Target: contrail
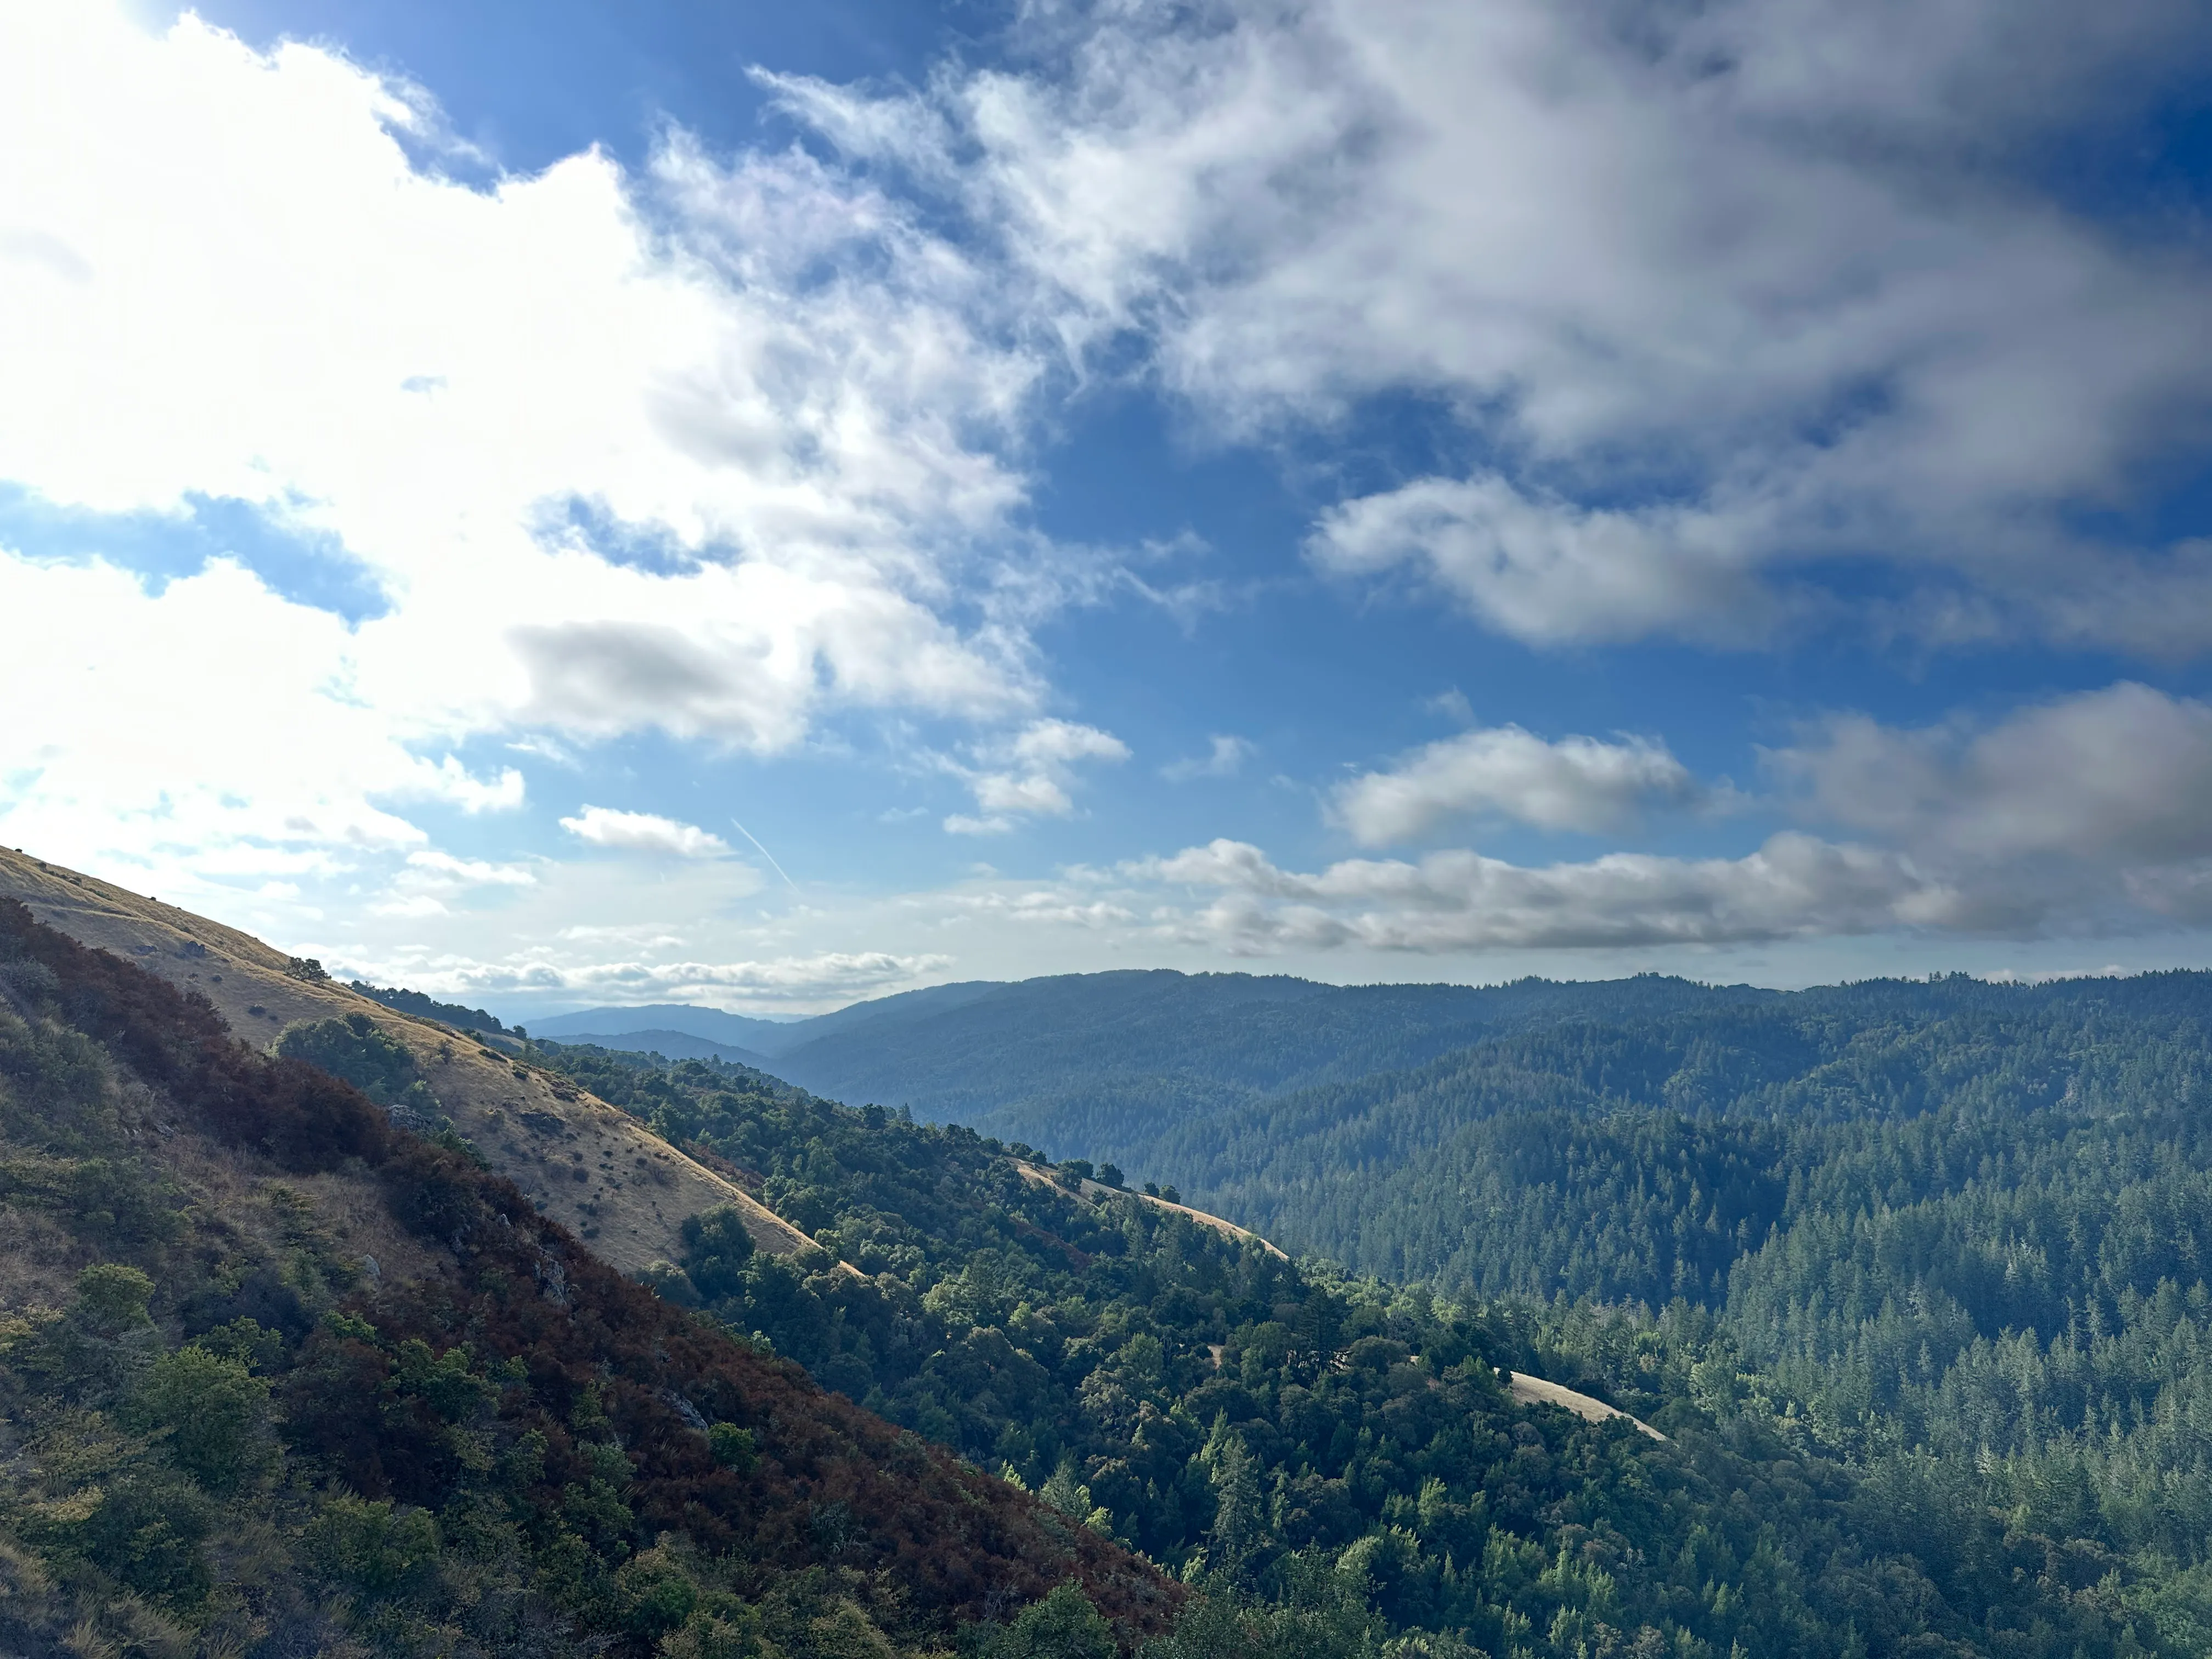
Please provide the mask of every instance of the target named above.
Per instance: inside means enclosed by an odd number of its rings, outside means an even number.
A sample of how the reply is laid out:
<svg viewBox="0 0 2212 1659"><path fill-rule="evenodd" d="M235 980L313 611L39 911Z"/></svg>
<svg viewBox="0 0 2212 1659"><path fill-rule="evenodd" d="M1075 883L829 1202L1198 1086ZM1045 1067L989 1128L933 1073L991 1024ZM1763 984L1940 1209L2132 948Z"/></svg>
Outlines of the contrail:
<svg viewBox="0 0 2212 1659"><path fill-rule="evenodd" d="M762 842L733 816L730 821L762 854L795 894L803 897L795 884Z"/></svg>

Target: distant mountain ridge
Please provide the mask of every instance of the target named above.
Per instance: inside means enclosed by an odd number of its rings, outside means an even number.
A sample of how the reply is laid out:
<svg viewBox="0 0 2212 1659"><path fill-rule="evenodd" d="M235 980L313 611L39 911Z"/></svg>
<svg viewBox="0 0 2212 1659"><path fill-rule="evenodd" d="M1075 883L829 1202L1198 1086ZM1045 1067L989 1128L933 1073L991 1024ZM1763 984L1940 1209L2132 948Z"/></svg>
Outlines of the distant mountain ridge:
<svg viewBox="0 0 2212 1659"><path fill-rule="evenodd" d="M776 1074L829 1097L907 1106L925 1121L962 1121L1055 1146L1085 1139L1097 1113L1218 1111L1296 1089L1424 1063L1499 1030L1565 1018L1638 1017L1716 1002L1759 1002L1779 994L1747 987L1710 988L1656 975L1599 982L1521 981L1493 987L1413 984L1341 987L1280 975L1182 973L1162 969L1056 976L963 988L958 999L923 993L861 1005L792 1029L793 1040L775 1054Z"/></svg>
<svg viewBox="0 0 2212 1659"><path fill-rule="evenodd" d="M592 1034L623 1036L659 1031L679 1032L692 1037L763 1054L774 1053L780 1036L805 1022L776 1022L692 1005L653 1004L627 1007L602 1006L528 1022L535 1036L573 1042Z"/></svg>
<svg viewBox="0 0 2212 1659"><path fill-rule="evenodd" d="M604 1033L580 1032L545 1038L546 1043L571 1047L596 1047L623 1053L659 1055L667 1060L712 1060L763 1071L774 1063L769 1056L750 1049L719 1042L676 1030L647 1030L634 1031Z"/></svg>
<svg viewBox="0 0 2212 1659"><path fill-rule="evenodd" d="M605 1006L548 1017L532 1024L536 1035L569 1042L608 1037L640 1038L655 1033L675 1033L773 1058L822 1036L884 1018L908 1019L941 1012L1006 988L1000 981L965 981L902 993L855 1003L827 1014L792 1020L772 1020L692 1005L651 1004L627 1007Z"/></svg>
<svg viewBox="0 0 2212 1659"><path fill-rule="evenodd" d="M1749 987L1712 988L1656 975L1610 981L1522 981L1486 988L1431 983L1343 987L1290 976L1133 969L1007 981L964 981L873 999L804 1020L777 1023L684 1004L586 1010L532 1022L534 1036L639 1051L654 1045L671 1058L711 1056L665 1046L678 1037L748 1052L716 1055L750 1065L773 1060L777 1075L830 1097L907 1105L925 1119L969 1116L1075 1090L1127 1090L1161 1078L1227 1091L1221 1103L1424 1061L1499 1029L1553 1019L1667 1012L1714 999L1754 1001L1782 994Z"/></svg>

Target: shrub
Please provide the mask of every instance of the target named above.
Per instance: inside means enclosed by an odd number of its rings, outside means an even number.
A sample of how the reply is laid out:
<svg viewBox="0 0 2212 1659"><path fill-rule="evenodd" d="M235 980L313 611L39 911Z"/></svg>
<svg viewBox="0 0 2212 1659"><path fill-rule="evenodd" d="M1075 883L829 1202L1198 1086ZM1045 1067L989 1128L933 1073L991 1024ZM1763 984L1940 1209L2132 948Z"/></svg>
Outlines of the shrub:
<svg viewBox="0 0 2212 1659"><path fill-rule="evenodd" d="M150 1277L137 1268L118 1263L101 1263L85 1268L76 1281L76 1299L71 1312L76 1319L94 1334L109 1338L149 1323L148 1308L154 1286Z"/></svg>
<svg viewBox="0 0 2212 1659"><path fill-rule="evenodd" d="M375 1597L390 1597L421 1589L434 1577L439 1547L437 1528L432 1516L419 1509L398 1509L392 1503L366 1500L341 1494L330 1498L309 1529L306 1541L309 1561L320 1577Z"/></svg>
<svg viewBox="0 0 2212 1659"><path fill-rule="evenodd" d="M210 1491L227 1494L250 1482L266 1468L270 1455L265 1433L269 1385L235 1360L222 1358L198 1346L187 1346L156 1358L142 1381L132 1402L134 1413L143 1422L169 1431L169 1449L177 1463Z"/></svg>
<svg viewBox="0 0 2212 1659"><path fill-rule="evenodd" d="M1024 1611L1011 1625L994 1633L979 1650L979 1659L1114 1659L1115 1646L1112 1629L1078 1587L1064 1583Z"/></svg>
<svg viewBox="0 0 2212 1659"><path fill-rule="evenodd" d="M686 1218L680 1230L686 1247L685 1272L701 1296L711 1302L734 1295L744 1286L743 1267L756 1249L740 1212L734 1206L722 1206Z"/></svg>

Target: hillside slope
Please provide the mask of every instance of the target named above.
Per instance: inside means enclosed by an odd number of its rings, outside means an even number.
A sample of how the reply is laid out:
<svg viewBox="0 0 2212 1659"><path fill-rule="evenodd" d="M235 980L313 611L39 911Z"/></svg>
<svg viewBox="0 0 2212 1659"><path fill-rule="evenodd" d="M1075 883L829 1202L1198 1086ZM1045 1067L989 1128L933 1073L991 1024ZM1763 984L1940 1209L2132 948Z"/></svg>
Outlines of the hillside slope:
<svg viewBox="0 0 2212 1659"><path fill-rule="evenodd" d="M405 1131L350 1085L236 1042L209 1004L108 953L88 949L0 899L0 1650L72 1654L775 1655L806 1659L947 1650L962 1626L1006 1617L1066 1582L1081 1586L1060 1620L1113 1617L1126 1641L1165 1630L1181 1591L1097 1534L814 1385L803 1373L621 1279L507 1182Z"/></svg>
<svg viewBox="0 0 2212 1659"><path fill-rule="evenodd" d="M623 1114L540 1067L477 1042L476 1036L377 1004L245 934L177 908L21 854L0 849L0 896L22 902L38 920L87 945L111 951L206 1000L240 1038L265 1048L290 1026L362 1015L404 1048L453 1127L547 1214L586 1239L601 1257L624 1273L679 1255L684 1219L723 1204L740 1207L759 1249L784 1256L813 1248L811 1240L722 1177L642 1132Z"/></svg>

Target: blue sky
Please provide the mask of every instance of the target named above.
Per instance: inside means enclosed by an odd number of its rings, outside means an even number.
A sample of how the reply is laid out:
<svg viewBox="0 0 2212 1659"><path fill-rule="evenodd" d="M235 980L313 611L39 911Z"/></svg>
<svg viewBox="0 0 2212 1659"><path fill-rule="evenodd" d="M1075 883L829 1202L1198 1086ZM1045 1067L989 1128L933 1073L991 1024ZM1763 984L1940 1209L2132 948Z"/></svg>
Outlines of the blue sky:
<svg viewBox="0 0 2212 1659"><path fill-rule="evenodd" d="M2212 907L2211 290L2204 248L2212 26L2194 6L1742 0L1677 10L1537 3L706 7L217 0L191 14L142 1L0 9L0 562L15 647L0 664L0 839L211 913L348 970L529 1013L611 1000L801 1011L942 980L1150 964L1425 981L1662 970L1780 984L1934 969L2035 974L2204 963Z"/></svg>

